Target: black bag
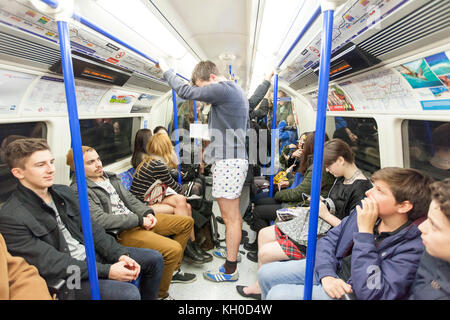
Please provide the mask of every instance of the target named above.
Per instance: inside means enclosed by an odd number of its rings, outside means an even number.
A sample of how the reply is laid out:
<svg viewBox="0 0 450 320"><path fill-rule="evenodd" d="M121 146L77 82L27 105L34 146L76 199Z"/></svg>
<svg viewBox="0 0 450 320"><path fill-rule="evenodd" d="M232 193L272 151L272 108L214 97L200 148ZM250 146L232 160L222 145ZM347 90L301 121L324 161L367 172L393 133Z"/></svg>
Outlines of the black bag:
<svg viewBox="0 0 450 320"><path fill-rule="evenodd" d="M202 198L200 208L196 209L192 208L192 214L194 221L194 230L197 243L205 250L209 250L220 246L220 241L223 241L225 239L219 239L218 226L216 218L212 211L213 202Z"/></svg>
<svg viewBox="0 0 450 320"><path fill-rule="evenodd" d="M185 183L193 180L199 176L200 174L200 165L198 164L181 164L180 166L182 174L181 177L183 183Z"/></svg>

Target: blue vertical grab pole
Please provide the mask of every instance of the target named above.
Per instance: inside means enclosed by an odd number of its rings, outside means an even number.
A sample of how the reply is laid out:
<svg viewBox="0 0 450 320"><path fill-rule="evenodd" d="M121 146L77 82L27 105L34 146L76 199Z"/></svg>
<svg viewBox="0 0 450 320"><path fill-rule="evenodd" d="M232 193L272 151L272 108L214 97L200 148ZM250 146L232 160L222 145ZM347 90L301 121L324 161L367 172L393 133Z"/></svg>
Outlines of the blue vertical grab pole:
<svg viewBox="0 0 450 320"><path fill-rule="evenodd" d="M71 51L68 26L66 21L57 21L60 45L62 65L64 79L65 91L68 110L71 139L75 165L75 173L77 181L77 187L79 199L81 216L82 227L86 256L92 300L100 300L99 286L98 281L94 246L88 200L83 157L81 145L82 146L77 108Z"/></svg>
<svg viewBox="0 0 450 320"><path fill-rule="evenodd" d="M277 135L276 132L276 121L277 107L277 103L278 97L277 99L278 85L278 71L275 75L274 84L274 88L273 109L272 122L271 143L271 157L270 178L270 184L269 193L270 197L273 197L273 184L274 173L275 151L275 140Z"/></svg>
<svg viewBox="0 0 450 320"><path fill-rule="evenodd" d="M326 113L328 92L329 80L330 58L332 42L333 20L334 10L323 11L323 25L320 64L319 80L318 103L316 119L315 140L314 144L313 167L309 222L308 236L304 293L304 300L311 300L313 283L315 260L317 234L318 220L318 214L320 195L323 161L323 151L325 135Z"/></svg>
<svg viewBox="0 0 450 320"><path fill-rule="evenodd" d="M181 161L180 154L179 139L178 126L177 105L176 93L174 89L172 89L172 98L173 106L174 122L175 142L175 147L177 155L178 161L178 182L181 186L182 185L181 172Z"/></svg>

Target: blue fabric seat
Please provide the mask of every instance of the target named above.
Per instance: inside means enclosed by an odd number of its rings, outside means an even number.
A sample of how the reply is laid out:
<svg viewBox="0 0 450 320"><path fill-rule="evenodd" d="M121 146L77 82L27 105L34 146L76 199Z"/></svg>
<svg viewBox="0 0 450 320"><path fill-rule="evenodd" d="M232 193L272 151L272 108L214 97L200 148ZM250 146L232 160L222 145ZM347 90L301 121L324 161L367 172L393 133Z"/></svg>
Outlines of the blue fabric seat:
<svg viewBox="0 0 450 320"><path fill-rule="evenodd" d="M132 183L134 172L135 174L135 169L133 168L128 169L128 170L118 174L124 187L128 190L130 189Z"/></svg>

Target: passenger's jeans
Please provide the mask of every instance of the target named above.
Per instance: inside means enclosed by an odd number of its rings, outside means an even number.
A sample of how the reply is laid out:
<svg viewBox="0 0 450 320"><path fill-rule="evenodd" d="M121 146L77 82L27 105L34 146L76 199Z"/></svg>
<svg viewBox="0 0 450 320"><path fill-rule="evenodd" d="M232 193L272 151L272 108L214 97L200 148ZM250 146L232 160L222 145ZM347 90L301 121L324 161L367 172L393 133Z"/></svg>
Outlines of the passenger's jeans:
<svg viewBox="0 0 450 320"><path fill-rule="evenodd" d="M262 300L303 300L306 265L306 259L300 260L293 260L269 263L262 265L258 272L258 281L262 291ZM317 278L317 274L314 273L313 283L312 300L329 300L331 299L323 289Z"/></svg>
<svg viewBox="0 0 450 320"><path fill-rule="evenodd" d="M138 263L141 268L138 287L132 283L106 279L99 279L99 283L100 299L105 300L156 300L163 270L163 258L161 254L155 250L138 248L127 247L130 257ZM91 299L89 280L83 280L81 283L81 290L75 290L75 298L78 300L84 300Z"/></svg>

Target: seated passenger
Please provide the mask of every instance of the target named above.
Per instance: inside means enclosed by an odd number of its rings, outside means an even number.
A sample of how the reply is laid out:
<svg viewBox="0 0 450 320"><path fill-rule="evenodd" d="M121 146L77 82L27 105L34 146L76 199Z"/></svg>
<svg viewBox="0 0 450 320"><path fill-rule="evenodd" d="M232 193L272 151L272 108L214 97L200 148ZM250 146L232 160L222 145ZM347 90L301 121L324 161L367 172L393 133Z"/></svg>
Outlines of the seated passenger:
<svg viewBox="0 0 450 320"><path fill-rule="evenodd" d="M336 177L335 182L328 195L327 201L331 202L333 214L322 201L320 203L319 216L334 227L338 225L343 218L347 216L364 197L365 192L372 188L372 184L355 164L354 159L354 153L347 143L339 139L333 139L325 143L324 148L324 156L323 160L326 170Z"/></svg>
<svg viewBox="0 0 450 320"><path fill-rule="evenodd" d="M153 135L156 135L158 133L166 133L169 137L170 135L167 129L163 126L158 126L156 127L155 127L153 131Z"/></svg>
<svg viewBox="0 0 450 320"><path fill-rule="evenodd" d="M196 280L195 274L182 273L179 269L182 263L183 253L190 234L193 228L193 221L190 217L178 215L155 214L153 210L140 201L123 186L119 178L114 173L103 171L101 159L95 149L83 145L83 154L90 213L91 217L107 231L119 231L117 239L123 246L153 249L159 251L164 257L164 268L159 288L158 299L170 299L168 291L174 270L178 270L174 277L174 282L189 283ZM66 163L74 170L73 150L68 151ZM77 193L77 181L73 175L71 187ZM173 236L173 240L167 236Z"/></svg>
<svg viewBox="0 0 450 320"><path fill-rule="evenodd" d="M36 267L30 265L21 257L13 257L8 251L4 239L0 233L0 300L50 300L51 298L45 280L40 276Z"/></svg>
<svg viewBox="0 0 450 320"><path fill-rule="evenodd" d="M412 286L410 299L417 300L450 300L450 178L430 184L432 201L429 208L427 220L419 225L419 229L422 233L421 237L425 246L425 251L421 259L415 280Z"/></svg>
<svg viewBox="0 0 450 320"><path fill-rule="evenodd" d="M164 197L161 202L148 205L158 214L174 214L188 217L192 217L191 206L187 203L186 198L182 193L182 187L171 175L169 171L170 167L175 169L176 165L173 163L172 154L173 147L169 138L165 133L157 133L150 138L147 145L147 154L144 159L137 168L130 188L130 192L143 202L145 202L144 196L148 189L158 180L176 192L176 194L169 195ZM185 252L185 257L193 263L201 264L211 260L212 256L201 249L195 241L194 229L192 229Z"/></svg>
<svg viewBox="0 0 450 320"><path fill-rule="evenodd" d="M19 181L18 188L0 209L0 231L3 235L11 254L23 257L29 263L36 266L41 276L50 284L63 279L67 282L60 295L62 299L91 299L85 250L81 223L80 210L77 197L73 190L67 186L53 184L55 172L54 158L46 141L42 139L31 138L17 140L7 145L6 158L12 173ZM96 264L99 281L100 295L102 299L156 299L163 269L163 260L161 254L155 250L125 247L117 243L114 238L105 233L104 229L92 220L92 231L96 255ZM130 282L140 277L139 288Z"/></svg>
<svg viewBox="0 0 450 320"><path fill-rule="evenodd" d="M135 170L142 161L147 153L146 152L146 148L148 141L152 135L152 131L149 129L140 129L136 132L134 144L134 148L131 160L131 165Z"/></svg>
<svg viewBox="0 0 450 320"><path fill-rule="evenodd" d="M337 178L330 190L326 201L331 204L332 214L324 203L320 200L319 216L329 224L328 227L322 227L321 230L326 230L319 236L323 236L328 228L337 226L343 218L349 215L350 213L363 198L366 191L372 188L372 184L361 172L354 163L354 155L348 144L338 138L325 142L324 149L324 165L327 171L332 173ZM304 241L305 229L305 219L303 217L285 221L281 221L272 226L269 226L261 230L258 235L258 266L275 261L304 259L306 252L306 241ZM244 295L260 294L261 290L257 282L249 287L238 287L238 291Z"/></svg>
<svg viewBox="0 0 450 320"><path fill-rule="evenodd" d="M295 206L308 205L307 199L310 193L312 181L313 153L314 151L314 131L308 134L306 139L298 171L303 175L303 180L298 186L292 189L287 189L278 191L273 198L267 198L256 201L254 210L253 211L253 219L251 223L252 228L256 233L263 228L269 226L271 220L276 220L276 210L280 209L284 206ZM326 197L334 181L334 177L323 169L322 176L321 195Z"/></svg>
<svg viewBox="0 0 450 320"><path fill-rule="evenodd" d="M317 241L315 268L313 283L312 299L340 299L346 294L354 294L358 300L382 300L403 299L408 296L423 250L420 237L420 232L416 224L425 216L431 199L428 189L432 179L413 169L393 168L382 168L371 176L374 187L366 192L366 198L336 227L328 231L327 235ZM303 300L306 264L306 259L281 262L275 262L262 265L258 273L258 279L262 292L263 299L294 299Z"/></svg>

